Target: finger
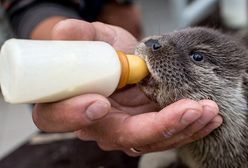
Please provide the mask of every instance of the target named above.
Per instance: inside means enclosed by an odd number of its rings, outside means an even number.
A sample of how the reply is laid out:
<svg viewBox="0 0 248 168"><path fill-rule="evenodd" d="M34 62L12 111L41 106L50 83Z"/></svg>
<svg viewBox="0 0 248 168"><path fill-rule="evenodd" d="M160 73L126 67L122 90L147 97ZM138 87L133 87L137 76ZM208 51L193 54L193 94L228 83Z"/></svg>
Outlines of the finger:
<svg viewBox="0 0 248 168"><path fill-rule="evenodd" d="M223 121L222 117L218 115L219 116L215 116L213 120L209 123L202 129L198 132L193 135L190 136L190 134L180 133L176 135L171 138L157 143L151 144L144 146L139 146L135 147L139 152L139 154L141 154L158 151L166 150L174 148L177 148L193 142L202 138L206 136L221 125Z"/></svg>
<svg viewBox="0 0 248 168"><path fill-rule="evenodd" d="M89 22L73 19L68 19L60 22L55 25L52 34L52 39L57 40L78 40L103 41L108 43L113 46L116 50L119 50L124 51L128 53L133 53L134 49L134 48L137 44L137 40L128 32L120 27L108 25L103 23L97 22L89 23ZM125 43L124 45L122 44Z"/></svg>
<svg viewBox="0 0 248 168"><path fill-rule="evenodd" d="M222 116L218 115L214 117L215 118L203 128L199 131L193 135L189 137L185 137L185 134L178 134L176 138L175 136L175 139L179 139L179 141L178 141L173 144L173 148L178 147L180 147L193 142L197 140L199 140L205 137L211 133L213 131L219 127L223 122ZM180 140L181 138L181 142ZM173 139L172 141L174 141Z"/></svg>
<svg viewBox="0 0 248 168"><path fill-rule="evenodd" d="M137 45L137 40L127 31L119 27L102 23L100 22L94 22L92 23L96 31L96 36L95 40L98 40L107 42L113 46L116 50L124 51L128 53L133 53L136 45ZM125 45L122 44L125 43Z"/></svg>
<svg viewBox="0 0 248 168"><path fill-rule="evenodd" d="M159 112L154 112L142 114L134 116L128 116L121 113L110 113L102 120L89 127L85 130L90 137L94 137L96 139L111 139L115 143L124 148L128 148L138 146L143 146L149 144L155 143L165 139L165 135L176 133L178 132L192 123L200 117L202 113L202 106L198 102L190 100L182 100L168 106Z"/></svg>
<svg viewBox="0 0 248 168"><path fill-rule="evenodd" d="M36 105L33 112L33 119L38 128L44 131L61 132L73 131L78 130L83 127L90 125L98 120L102 118L109 112L110 108L110 104L106 98L102 96L93 94L87 94L89 95L84 95L76 97L59 102L55 103L39 104Z"/></svg>
<svg viewBox="0 0 248 168"><path fill-rule="evenodd" d="M212 131L217 127L215 127L217 122L215 120L221 116L218 115L219 109L216 103L210 100L202 100L198 102L201 104L203 108L203 111L201 117L197 119L197 120L187 127L179 132L175 135L170 138L171 143L172 142L179 143L186 141L186 139L192 136L200 131L205 130L204 128L207 127L212 126L211 132ZM203 136L199 136L196 138L203 138ZM218 124L220 123L219 121ZM208 130L210 131L209 128ZM204 134L199 134L202 135Z"/></svg>
<svg viewBox="0 0 248 168"><path fill-rule="evenodd" d="M198 140L208 135L215 129L219 127L220 127L223 122L223 118L219 115L217 116L205 127L198 132L194 134L191 138L192 141Z"/></svg>
<svg viewBox="0 0 248 168"><path fill-rule="evenodd" d="M213 106L211 107L207 105L203 105L203 111L202 116L189 126L185 128L185 129L180 132L180 135L185 137L189 137L191 136L203 128L211 122L218 114L218 108L215 107L217 106Z"/></svg>
<svg viewBox="0 0 248 168"><path fill-rule="evenodd" d="M68 19L61 21L54 26L52 33L52 39L55 40L95 40L96 32L93 25L90 23L85 21L74 19Z"/></svg>

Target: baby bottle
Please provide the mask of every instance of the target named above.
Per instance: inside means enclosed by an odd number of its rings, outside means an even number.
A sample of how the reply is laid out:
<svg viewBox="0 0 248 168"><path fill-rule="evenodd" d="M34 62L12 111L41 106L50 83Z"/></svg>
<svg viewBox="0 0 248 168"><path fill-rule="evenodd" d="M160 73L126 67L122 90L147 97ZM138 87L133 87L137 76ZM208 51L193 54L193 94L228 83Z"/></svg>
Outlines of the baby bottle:
<svg viewBox="0 0 248 168"><path fill-rule="evenodd" d="M127 85L136 83L143 79L148 73L147 67L143 59L134 55L127 55L122 52L118 52L110 45L108 43L96 41L56 41L32 40L10 39L5 42L1 49L0 58L0 80L2 92L5 100L10 103L37 103L52 102L87 93L95 93L107 96L111 95L116 89L121 88Z"/></svg>

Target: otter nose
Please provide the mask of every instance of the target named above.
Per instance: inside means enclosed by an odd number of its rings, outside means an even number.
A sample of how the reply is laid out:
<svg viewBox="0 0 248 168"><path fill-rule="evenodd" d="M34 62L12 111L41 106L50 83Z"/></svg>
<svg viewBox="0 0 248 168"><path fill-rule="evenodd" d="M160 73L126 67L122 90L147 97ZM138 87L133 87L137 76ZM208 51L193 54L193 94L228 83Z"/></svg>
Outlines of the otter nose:
<svg viewBox="0 0 248 168"><path fill-rule="evenodd" d="M150 39L144 42L144 44L148 47L155 51L156 50L157 50L162 47L158 40L154 39Z"/></svg>

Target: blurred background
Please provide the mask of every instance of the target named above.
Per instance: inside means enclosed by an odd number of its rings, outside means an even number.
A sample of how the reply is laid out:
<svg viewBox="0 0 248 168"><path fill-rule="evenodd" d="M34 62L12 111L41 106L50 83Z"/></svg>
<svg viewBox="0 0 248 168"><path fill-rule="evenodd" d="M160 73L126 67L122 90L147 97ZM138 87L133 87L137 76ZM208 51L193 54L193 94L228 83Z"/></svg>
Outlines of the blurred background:
<svg viewBox="0 0 248 168"><path fill-rule="evenodd" d="M48 134L42 133L33 125L31 114L32 106L24 104L20 105L12 105L5 103L1 95L0 102L0 168L16 168L63 167L67 168L72 167L96 167L100 168L107 167L136 167L138 158L131 158L120 152L104 152L99 149L94 142L83 142L76 139L74 135L69 133L65 134ZM142 21L143 37L172 31L189 26L205 26L223 30L229 32L238 31L242 29L246 29L248 24L248 7L247 0L152 0L140 0L135 2L141 7ZM6 12L1 4L0 9L0 45L7 39L16 36L9 23Z"/></svg>

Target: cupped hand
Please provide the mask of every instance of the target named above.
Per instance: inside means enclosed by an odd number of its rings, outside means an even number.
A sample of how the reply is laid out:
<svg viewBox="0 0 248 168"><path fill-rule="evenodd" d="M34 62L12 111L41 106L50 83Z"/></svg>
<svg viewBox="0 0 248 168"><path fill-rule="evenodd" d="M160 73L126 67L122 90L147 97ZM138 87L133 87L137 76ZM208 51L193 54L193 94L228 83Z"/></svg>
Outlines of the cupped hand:
<svg viewBox="0 0 248 168"><path fill-rule="evenodd" d="M108 98L94 94L88 94L75 97L55 103L37 104L34 109L33 115L33 119L37 126L42 130L50 132L62 132L75 131L80 139L96 141L103 150L121 150L132 156L136 156L144 153L164 150L181 146L202 138L221 125L222 119L218 114L219 109L215 102L209 100L195 101L187 99L180 100L170 105L159 111L157 106L148 100L142 92L135 86L127 89L118 91ZM98 22L90 23L83 21L69 19L58 23L53 30L53 39L66 40L91 40L104 41L109 43L117 50L121 50L127 53L133 53L137 40L129 33L123 29L118 27L105 24ZM132 150L133 147L137 150Z"/></svg>

